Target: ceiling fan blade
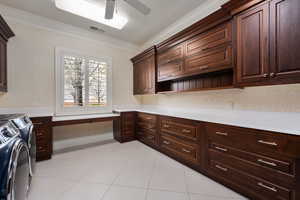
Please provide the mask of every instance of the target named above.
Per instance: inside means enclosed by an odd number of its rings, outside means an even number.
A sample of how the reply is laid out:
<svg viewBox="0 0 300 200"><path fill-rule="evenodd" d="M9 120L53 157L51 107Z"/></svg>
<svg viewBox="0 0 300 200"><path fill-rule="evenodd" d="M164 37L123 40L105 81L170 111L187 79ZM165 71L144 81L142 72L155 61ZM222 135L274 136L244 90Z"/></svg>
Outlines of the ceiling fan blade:
<svg viewBox="0 0 300 200"><path fill-rule="evenodd" d="M133 7L143 14L146 15L148 15L151 11L152 10L143 3L138 0L123 0Z"/></svg>
<svg viewBox="0 0 300 200"><path fill-rule="evenodd" d="M105 15L105 19L111 19L113 18L116 1L115 3L116 0L106 0L106 6Z"/></svg>

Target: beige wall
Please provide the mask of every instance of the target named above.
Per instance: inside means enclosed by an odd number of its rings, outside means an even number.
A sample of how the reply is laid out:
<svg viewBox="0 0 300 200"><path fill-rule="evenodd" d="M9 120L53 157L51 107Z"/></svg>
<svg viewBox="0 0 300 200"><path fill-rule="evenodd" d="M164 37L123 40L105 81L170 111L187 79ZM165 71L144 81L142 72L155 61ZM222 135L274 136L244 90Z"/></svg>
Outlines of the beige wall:
<svg viewBox="0 0 300 200"><path fill-rule="evenodd" d="M55 109L55 64L55 46L73 49L86 55L111 57L113 62L113 105L134 105L139 104L139 97L132 96L132 65L129 59L137 53L137 47L128 43L104 36L98 33L88 33L89 31L80 30L63 24L6 7L0 6L0 12L4 17L16 35L16 36L9 41L8 50L8 93L0 94L0 112L7 112L11 109L15 112L24 112L24 108L29 111L33 110L35 114L39 114L39 110L46 110L51 114ZM55 150L76 145L91 143L112 138L112 122L102 123L86 124L54 128L54 146Z"/></svg>
<svg viewBox="0 0 300 200"><path fill-rule="evenodd" d="M152 105L174 108L186 109L195 111L197 109L223 109L246 110L264 111L285 112L300 112L300 84L296 84L294 85L268 86L260 87L251 87L243 89L234 89L224 90L206 91L196 92L166 95L146 96L143 97L143 105Z"/></svg>
<svg viewBox="0 0 300 200"><path fill-rule="evenodd" d="M123 104L128 105L137 104L138 100L132 96L132 65L129 59L137 52L133 50L111 46L86 39L75 37L61 33L44 29L30 25L17 22L17 21L8 19L9 24L17 36L13 38L9 41L8 50L8 87L9 92L0 96L0 107L10 107L14 108L19 107L55 107L55 79L54 74L55 64L55 47L62 47L76 50L84 54L98 56L105 56L112 57L113 63L113 104L118 105Z"/></svg>

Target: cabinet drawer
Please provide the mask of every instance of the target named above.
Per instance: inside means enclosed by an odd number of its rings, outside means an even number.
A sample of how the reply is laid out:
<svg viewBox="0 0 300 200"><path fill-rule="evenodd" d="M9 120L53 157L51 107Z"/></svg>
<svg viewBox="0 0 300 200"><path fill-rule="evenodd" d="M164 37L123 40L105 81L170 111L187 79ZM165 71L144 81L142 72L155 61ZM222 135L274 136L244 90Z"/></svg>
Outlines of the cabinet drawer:
<svg viewBox="0 0 300 200"><path fill-rule="evenodd" d="M155 130L156 128L156 124L152 123L140 122L137 123L137 128L140 129L150 129Z"/></svg>
<svg viewBox="0 0 300 200"><path fill-rule="evenodd" d="M241 149L252 152L258 152L265 155L277 156L279 152L286 154L285 149L287 144L287 140L286 135L277 134L264 131L253 130L253 129L242 128L216 124L208 124L207 129L208 139L213 142L231 147L235 147L236 148Z"/></svg>
<svg viewBox="0 0 300 200"><path fill-rule="evenodd" d="M50 137L48 135L43 129L39 128L34 128L33 131L36 136L36 140L46 140Z"/></svg>
<svg viewBox="0 0 300 200"><path fill-rule="evenodd" d="M143 113L139 113L138 112L137 117L138 122L145 123L156 123L157 119L157 116L155 115Z"/></svg>
<svg viewBox="0 0 300 200"><path fill-rule="evenodd" d="M167 133L189 139L194 140L196 141L198 138L197 127L198 126L190 122L189 124L187 120L180 120L172 118L162 118L161 121L160 125L160 129L162 134Z"/></svg>
<svg viewBox="0 0 300 200"><path fill-rule="evenodd" d="M186 55L189 56L212 48L232 41L232 28L231 23L227 23L220 26L202 34L198 35L187 42L186 49Z"/></svg>
<svg viewBox="0 0 300 200"><path fill-rule="evenodd" d="M204 73L221 70L222 69L232 68L232 48L229 44L228 46L219 47L216 49L208 50L202 53L193 55L194 56L187 57L185 60L184 69L184 73L190 75L195 74Z"/></svg>
<svg viewBox="0 0 300 200"><path fill-rule="evenodd" d="M136 136L139 140L148 144L157 146L158 142L158 139L156 134L152 132L144 130L138 130L136 134Z"/></svg>
<svg viewBox="0 0 300 200"><path fill-rule="evenodd" d="M281 172L286 173L294 176L294 172L295 164L294 160L289 159L281 160L277 158L273 158L265 156L236 149L222 145L214 143L210 143L209 146L209 155L213 157L220 155L221 152L223 156L233 157L238 159L244 162L250 163L255 166L260 167L261 167L260 171L263 172L263 169L270 169L267 171L273 171L274 173ZM221 155L220 158L222 157Z"/></svg>
<svg viewBox="0 0 300 200"><path fill-rule="evenodd" d="M169 151L175 154L188 161L196 162L200 161L198 151L198 145L186 142L172 137L162 136L161 135L160 147L165 150Z"/></svg>
<svg viewBox="0 0 300 200"><path fill-rule="evenodd" d="M210 160L209 167L210 170L219 176L224 178L226 179L238 187L241 187L252 195L255 196L255 199L264 199L285 200L294 200L293 195L294 191L281 186L279 186L270 182L264 180L260 178L253 176L230 167L219 162L218 161Z"/></svg>
<svg viewBox="0 0 300 200"><path fill-rule="evenodd" d="M38 140L36 145L36 149L37 153L44 153L49 152L49 143L48 145L47 141L43 140Z"/></svg>
<svg viewBox="0 0 300 200"><path fill-rule="evenodd" d="M158 77L158 81L163 81L172 79L177 78L181 75L183 74L183 62L182 60L170 62L160 65L158 65L158 71L157 69Z"/></svg>
<svg viewBox="0 0 300 200"><path fill-rule="evenodd" d="M184 50L183 46L185 45L181 44L179 45L167 50L167 51L160 53L158 53L157 59L158 65L164 64L175 60L181 59L183 58Z"/></svg>

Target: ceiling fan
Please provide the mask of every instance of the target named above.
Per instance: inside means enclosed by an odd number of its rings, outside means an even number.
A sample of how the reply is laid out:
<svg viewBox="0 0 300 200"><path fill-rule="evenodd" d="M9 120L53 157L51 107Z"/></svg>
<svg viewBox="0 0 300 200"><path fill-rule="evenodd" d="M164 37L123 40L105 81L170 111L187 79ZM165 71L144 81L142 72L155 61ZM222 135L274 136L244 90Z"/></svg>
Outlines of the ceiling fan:
<svg viewBox="0 0 300 200"><path fill-rule="evenodd" d="M122 0L124 1L137 10L141 13L145 15L148 15L151 11L152 10L143 3L138 0ZM106 6L105 15L105 19L112 19L113 17L116 4L116 1L118 0L106 0Z"/></svg>

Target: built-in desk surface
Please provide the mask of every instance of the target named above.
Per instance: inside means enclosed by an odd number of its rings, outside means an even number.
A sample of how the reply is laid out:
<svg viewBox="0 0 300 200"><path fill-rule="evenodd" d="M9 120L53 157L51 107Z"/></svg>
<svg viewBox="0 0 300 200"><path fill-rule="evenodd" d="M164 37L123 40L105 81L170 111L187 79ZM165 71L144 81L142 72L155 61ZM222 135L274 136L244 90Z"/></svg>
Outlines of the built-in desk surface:
<svg viewBox="0 0 300 200"><path fill-rule="evenodd" d="M107 114L100 114L82 115L63 116L54 116L52 119L52 126L61 126L77 124L86 123L101 122L108 121L112 121L117 119L121 116L118 114L113 113L109 113Z"/></svg>

